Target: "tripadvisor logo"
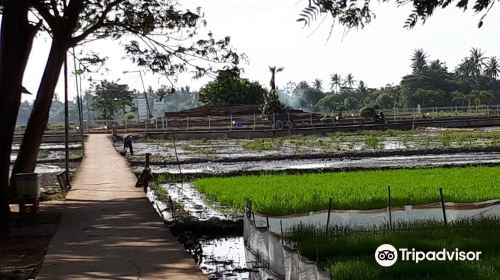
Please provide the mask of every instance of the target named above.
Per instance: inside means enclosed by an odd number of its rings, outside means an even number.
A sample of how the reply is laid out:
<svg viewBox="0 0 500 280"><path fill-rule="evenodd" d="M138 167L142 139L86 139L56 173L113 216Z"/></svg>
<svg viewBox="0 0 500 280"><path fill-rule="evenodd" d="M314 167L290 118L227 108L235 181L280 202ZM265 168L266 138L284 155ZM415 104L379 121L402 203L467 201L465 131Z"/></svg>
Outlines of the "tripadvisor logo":
<svg viewBox="0 0 500 280"><path fill-rule="evenodd" d="M482 252L480 251L461 251L457 248L454 250L443 249L438 251L419 251L413 248L410 250L406 248L399 248L399 251L393 246L389 244L383 244L378 247L375 252L375 259L378 264L384 267L389 267L393 265L397 262L398 258L402 261L408 261L418 263L422 261L478 261Z"/></svg>

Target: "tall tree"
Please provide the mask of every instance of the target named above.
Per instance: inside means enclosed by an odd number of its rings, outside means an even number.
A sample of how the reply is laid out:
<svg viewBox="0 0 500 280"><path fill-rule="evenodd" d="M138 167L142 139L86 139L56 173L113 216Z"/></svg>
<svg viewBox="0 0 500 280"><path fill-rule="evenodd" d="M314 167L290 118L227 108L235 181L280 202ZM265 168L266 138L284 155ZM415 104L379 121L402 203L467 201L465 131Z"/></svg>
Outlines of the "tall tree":
<svg viewBox="0 0 500 280"><path fill-rule="evenodd" d="M233 70L224 70L219 72L215 80L206 84L200 89L199 96L201 103L208 106L216 106L239 105L247 104L258 105L262 105L266 90L257 82L252 82L247 79L241 78L239 71Z"/></svg>
<svg viewBox="0 0 500 280"><path fill-rule="evenodd" d="M269 69L271 73L271 78L270 83L271 91L276 93L276 86L275 79L276 73L282 72L285 69L282 67L270 66Z"/></svg>
<svg viewBox="0 0 500 280"><path fill-rule="evenodd" d="M338 92L342 84L342 76L336 73L330 76L330 80L331 90Z"/></svg>
<svg viewBox="0 0 500 280"><path fill-rule="evenodd" d="M484 63L485 58L484 53L481 49L477 48L472 48L470 51L470 63L472 64L473 70L473 76L477 79L481 74L483 69Z"/></svg>
<svg viewBox="0 0 500 280"><path fill-rule="evenodd" d="M115 82L109 82L105 80L99 84L95 86L94 93L93 103L91 105L92 109L93 109L100 114L100 118L104 120L113 120L116 113L122 111L123 115L125 115L127 107L132 108L134 107L133 96L127 85L123 84L119 84Z"/></svg>
<svg viewBox="0 0 500 280"><path fill-rule="evenodd" d="M346 77L344 82L347 87L351 89L352 88L354 87L356 82L352 73L348 73Z"/></svg>
<svg viewBox="0 0 500 280"><path fill-rule="evenodd" d="M144 0L29 0L33 14L43 20L43 27L52 37L52 44L34 105L12 173L33 172L39 147L47 122L51 100L68 49L86 42L106 38L129 40L124 44L126 53L140 66L146 67L153 72L160 73L170 79L174 79L178 73L193 69L197 77L210 72L213 68L193 63L193 59L199 58L221 65L239 62L239 56L231 49L229 36L217 41L210 32L206 38L196 40L199 26L205 26L205 21L200 15L200 11L180 10L176 1L172 0L153 1Z"/></svg>
<svg viewBox="0 0 500 280"><path fill-rule="evenodd" d="M316 78L313 83L313 86L316 90L323 91L323 83L321 79L317 78Z"/></svg>
<svg viewBox="0 0 500 280"><path fill-rule="evenodd" d="M428 67L427 62L427 54L422 50L424 49L415 49L413 53L411 59L411 66L413 73L422 73Z"/></svg>
<svg viewBox="0 0 500 280"><path fill-rule="evenodd" d="M485 64L485 67L484 72L485 76L493 80L497 79L499 77L500 71L500 67L498 59L496 56L494 56L489 58L488 58Z"/></svg>
<svg viewBox="0 0 500 280"><path fill-rule="evenodd" d="M9 175L10 157L13 137L18 113L21 102L22 82L25 69L32 46L33 40L41 24L31 25L28 19L29 5L29 1L25 0L5 0L0 2L2 18L0 34L0 141L0 229L4 227L9 219L10 215L9 200Z"/></svg>
<svg viewBox="0 0 500 280"><path fill-rule="evenodd" d="M467 78L472 78L474 75L475 69L475 65L472 59L468 57L466 59L465 57L457 67L455 71L456 74L462 77Z"/></svg>
<svg viewBox="0 0 500 280"><path fill-rule="evenodd" d="M286 108L279 102L279 97L276 90L276 84L275 79L276 73L280 72L284 70L284 68L280 68L275 66L270 66L269 69L271 73L270 87L271 87L270 91L264 95L264 99L261 108L262 116L269 119L273 116L273 114L282 112Z"/></svg>

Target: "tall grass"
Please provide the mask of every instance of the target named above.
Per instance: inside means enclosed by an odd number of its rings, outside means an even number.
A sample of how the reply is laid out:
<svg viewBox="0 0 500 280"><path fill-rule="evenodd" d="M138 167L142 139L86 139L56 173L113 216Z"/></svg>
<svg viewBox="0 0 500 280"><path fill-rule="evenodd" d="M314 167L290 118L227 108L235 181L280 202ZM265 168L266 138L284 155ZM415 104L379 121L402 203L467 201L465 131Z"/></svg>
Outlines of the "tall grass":
<svg viewBox="0 0 500 280"><path fill-rule="evenodd" d="M445 200L455 202L467 202L480 201L500 198L500 167L458 167L454 168L427 168L388 170L379 170L293 175L272 175L244 176L220 178L207 178L195 180L195 186L206 195L226 205L239 209L245 207L248 199L252 200L255 211L276 215L281 215L328 209L328 200L332 197L334 209L367 209L382 208L387 206L387 186L391 186L391 197L393 206L416 205L439 201L439 188L443 188Z"/></svg>

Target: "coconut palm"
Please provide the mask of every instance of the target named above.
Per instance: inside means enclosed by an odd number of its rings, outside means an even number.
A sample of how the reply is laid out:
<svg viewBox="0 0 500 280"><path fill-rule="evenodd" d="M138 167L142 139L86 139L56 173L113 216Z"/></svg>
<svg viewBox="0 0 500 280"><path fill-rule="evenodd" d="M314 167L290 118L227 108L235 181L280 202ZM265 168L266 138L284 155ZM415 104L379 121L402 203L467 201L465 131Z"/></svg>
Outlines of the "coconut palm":
<svg viewBox="0 0 500 280"><path fill-rule="evenodd" d="M342 79L341 75L335 73L330 76L330 80L331 90L334 91L338 91L340 87L342 84Z"/></svg>
<svg viewBox="0 0 500 280"><path fill-rule="evenodd" d="M270 66L269 69L272 75L271 78L270 84L271 90L272 92L276 92L276 90L275 77L276 73L283 71L284 69L283 67L279 67L279 68L275 66Z"/></svg>
<svg viewBox="0 0 500 280"><path fill-rule="evenodd" d="M415 49L412 55L411 60L411 66L413 73L420 73L424 71L427 67L427 60L428 56L427 55L424 51L423 49Z"/></svg>
<svg viewBox="0 0 500 280"><path fill-rule="evenodd" d="M349 88L353 88L356 82L353 75L351 74L353 73L348 73L346 77L344 82L347 87Z"/></svg>
<svg viewBox="0 0 500 280"><path fill-rule="evenodd" d="M461 76L469 78L473 76L476 68L475 65L474 61L470 58L464 58L460 64L458 66L456 70L456 73Z"/></svg>
<svg viewBox="0 0 500 280"><path fill-rule="evenodd" d="M475 77L479 77L483 68L484 64L485 56L484 58L484 53L481 49L477 48L472 48L470 51L470 59L472 64L474 68L474 72L473 73Z"/></svg>
<svg viewBox="0 0 500 280"><path fill-rule="evenodd" d="M500 67L499 62L497 57L493 56L494 57L490 57L485 64L485 67L484 72L485 76L491 79L497 79L500 73Z"/></svg>
<svg viewBox="0 0 500 280"><path fill-rule="evenodd" d="M358 86L358 90L361 95L362 96L366 96L366 95L368 91L368 90L365 83L361 80L360 82L359 80Z"/></svg>
<svg viewBox="0 0 500 280"><path fill-rule="evenodd" d="M429 63L429 69L434 71L438 71L447 72L447 68L445 62L443 62L438 59L434 60Z"/></svg>
<svg viewBox="0 0 500 280"><path fill-rule="evenodd" d="M322 85L323 83L321 79L316 78L313 83L313 86L316 90L323 91L323 87Z"/></svg>

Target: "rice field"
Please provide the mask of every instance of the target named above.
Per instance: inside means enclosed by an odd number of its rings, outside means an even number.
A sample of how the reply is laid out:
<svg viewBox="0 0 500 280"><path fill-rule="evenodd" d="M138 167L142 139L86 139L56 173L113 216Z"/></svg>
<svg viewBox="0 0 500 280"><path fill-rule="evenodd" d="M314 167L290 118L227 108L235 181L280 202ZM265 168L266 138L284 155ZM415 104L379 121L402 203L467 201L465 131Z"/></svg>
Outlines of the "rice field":
<svg viewBox="0 0 500 280"><path fill-rule="evenodd" d="M466 167L401 169L393 170L377 170L291 175L287 174L228 177L217 177L198 179L193 182L196 188L210 198L215 200L224 205L239 209L243 209L247 204L248 199L252 201L254 210L271 215L283 215L327 209L331 197L333 209L374 209L386 207L388 199L387 186L391 186L391 198L393 206L416 205L440 201L439 188L443 188L445 201L456 202L471 202L495 199L500 199L500 167L470 166Z"/></svg>
<svg viewBox="0 0 500 280"><path fill-rule="evenodd" d="M310 228L297 230L291 238L294 242L301 254L312 260L318 260L322 269L329 272L333 279L345 280L352 279L374 280L379 279L425 279L429 280L454 279L499 279L500 267L500 220L487 220L474 221L464 221L451 225L446 228L441 225L433 223L413 226L401 231L371 232L341 232L320 233ZM445 248L449 251L453 251L457 248L461 251L481 251L480 261L422 261L418 263L402 261L400 255L398 261L391 267L382 267L377 264L374 257L375 249L382 244L390 244L397 248L406 248L424 252L433 251L439 251Z"/></svg>

